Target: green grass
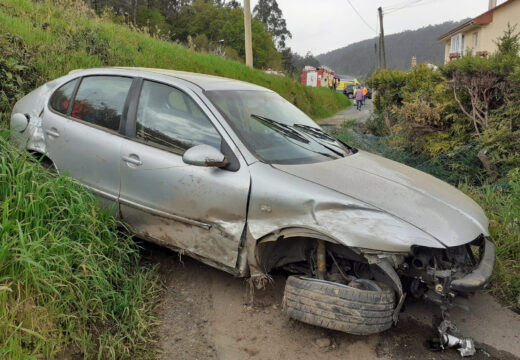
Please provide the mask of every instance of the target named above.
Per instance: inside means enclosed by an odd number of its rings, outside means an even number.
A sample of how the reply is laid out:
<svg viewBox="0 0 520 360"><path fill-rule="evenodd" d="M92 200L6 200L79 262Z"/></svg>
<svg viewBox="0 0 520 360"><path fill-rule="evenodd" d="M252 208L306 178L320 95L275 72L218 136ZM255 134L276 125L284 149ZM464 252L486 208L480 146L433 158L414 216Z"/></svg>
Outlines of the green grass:
<svg viewBox="0 0 520 360"><path fill-rule="evenodd" d="M153 356L154 352L150 345L153 339L154 309L158 296L158 282L155 271L139 264L139 251L132 239L118 231L119 224L108 212L101 210L93 196L64 176L54 178L36 162L14 148L5 139L8 133L3 129L0 140L0 358L25 359L73 357L108 359L143 358Z"/></svg>
<svg viewBox="0 0 520 360"><path fill-rule="evenodd" d="M485 186L481 188L472 188L466 187L465 191L471 195L484 209L490 221L490 238L496 246L497 260L492 280L491 292L506 303L516 310L520 310L520 170L517 170L516 175L507 186L503 187L491 186Z"/></svg>
<svg viewBox="0 0 520 360"><path fill-rule="evenodd" d="M89 14L81 3L71 0L33 2L29 0L3 0L0 6L0 34L12 34L21 37L26 44L38 49L37 69L44 80L53 79L65 74L74 69L107 66L132 66L132 58L139 67L151 67L212 74L241 80L253 83L272 89L293 103L313 118L321 118L329 116L350 105L350 101L343 95L324 88L309 88L288 78L266 74L262 71L248 68L241 63L213 55L195 52L177 44L153 38L147 35Z"/></svg>

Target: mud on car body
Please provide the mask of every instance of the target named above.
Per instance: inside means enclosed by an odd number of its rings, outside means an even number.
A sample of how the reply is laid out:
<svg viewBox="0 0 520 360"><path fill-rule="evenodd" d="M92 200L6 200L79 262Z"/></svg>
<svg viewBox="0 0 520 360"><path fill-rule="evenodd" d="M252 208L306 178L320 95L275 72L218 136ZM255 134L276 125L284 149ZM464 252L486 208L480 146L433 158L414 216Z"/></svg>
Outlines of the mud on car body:
<svg viewBox="0 0 520 360"><path fill-rule="evenodd" d="M494 248L488 239L488 221L478 205L455 188L433 177L398 163L356 149L332 137L294 106L270 90L243 82L199 74L153 69L125 68L105 68L76 71L48 83L30 93L15 105L11 119L14 141L59 173L66 173L99 196L103 203L125 222L132 232L148 240L184 253L236 276L251 277L260 286L272 270L283 269L291 274L285 288L284 308L289 316L308 323L356 334L368 334L383 331L395 324L406 295L429 299L446 307L457 294L479 290L489 282L494 262Z"/></svg>

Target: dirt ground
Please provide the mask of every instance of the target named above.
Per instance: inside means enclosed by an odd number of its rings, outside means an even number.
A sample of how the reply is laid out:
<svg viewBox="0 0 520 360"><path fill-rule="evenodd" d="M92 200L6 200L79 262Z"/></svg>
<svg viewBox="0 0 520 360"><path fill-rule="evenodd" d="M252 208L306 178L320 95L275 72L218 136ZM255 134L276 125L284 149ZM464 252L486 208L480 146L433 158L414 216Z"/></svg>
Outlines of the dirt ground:
<svg viewBox="0 0 520 360"><path fill-rule="evenodd" d="M231 360L254 359L262 360L353 359L415 359L428 360L461 359L458 351L433 352L428 349L428 341L434 333L431 324L436 307L408 302L397 327L381 334L366 337L350 335L304 324L289 318L281 311L281 304L286 274L274 274L272 283L264 290L256 291L254 304L246 304L246 282L187 257L180 258L176 252L145 244L144 254L153 264L158 264L165 289L159 312L160 320L158 344L162 351L163 359L186 360L205 360L210 359ZM485 313L455 319L465 335L475 337L478 350L473 359L489 359L512 360L520 356L520 316L500 307L494 310L491 297L485 297L476 301Z"/></svg>

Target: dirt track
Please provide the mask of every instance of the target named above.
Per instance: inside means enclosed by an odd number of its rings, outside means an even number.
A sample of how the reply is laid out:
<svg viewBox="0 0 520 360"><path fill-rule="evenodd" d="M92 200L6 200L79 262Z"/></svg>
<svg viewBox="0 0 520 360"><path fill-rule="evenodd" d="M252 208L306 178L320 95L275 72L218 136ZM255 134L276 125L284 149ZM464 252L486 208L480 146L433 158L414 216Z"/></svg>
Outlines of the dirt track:
<svg viewBox="0 0 520 360"><path fill-rule="evenodd" d="M433 333L430 325L432 321L431 314L436 311L435 307L422 304L407 303L398 326L382 334L365 337L349 335L304 324L288 318L281 310L281 304L285 279L284 274L274 274L274 282L265 290L256 292L254 306L246 305L246 285L245 281L209 267L187 257L180 258L176 253L150 245L146 245L145 254L152 262L160 264L160 272L166 288L160 311L159 345L163 352L163 359L194 360L218 359L224 360L258 359L267 360L282 359L286 360L323 359L361 360L368 359L462 359L455 349L441 353L428 351L426 343ZM502 308L487 295L470 301L482 311L478 316L458 313L455 320L466 336L472 336L477 340L478 353L473 359L519 359L510 353L520 356L520 316ZM318 347L319 341L330 342L329 346Z"/></svg>

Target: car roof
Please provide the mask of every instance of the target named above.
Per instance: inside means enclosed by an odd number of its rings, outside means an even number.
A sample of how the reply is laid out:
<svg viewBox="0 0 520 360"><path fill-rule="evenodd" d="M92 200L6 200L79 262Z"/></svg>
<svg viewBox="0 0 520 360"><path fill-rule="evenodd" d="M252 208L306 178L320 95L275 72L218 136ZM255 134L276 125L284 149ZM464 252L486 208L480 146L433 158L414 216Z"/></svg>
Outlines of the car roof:
<svg viewBox="0 0 520 360"><path fill-rule="evenodd" d="M268 91L272 90L253 84L246 82L228 78L204 74L172 70L152 68L128 67L115 67L115 69L120 69L128 71L130 73L147 73L163 75L178 78L192 83L205 90L211 91L212 90L245 90Z"/></svg>

